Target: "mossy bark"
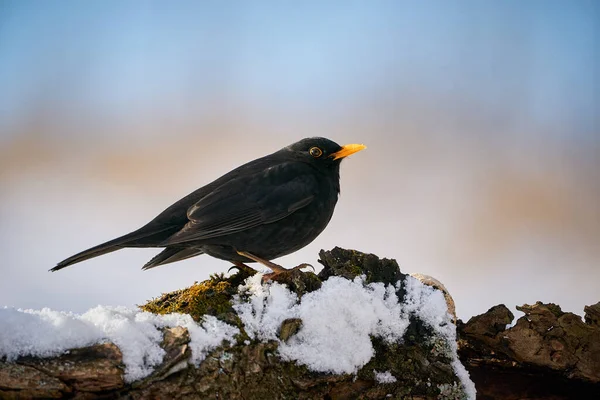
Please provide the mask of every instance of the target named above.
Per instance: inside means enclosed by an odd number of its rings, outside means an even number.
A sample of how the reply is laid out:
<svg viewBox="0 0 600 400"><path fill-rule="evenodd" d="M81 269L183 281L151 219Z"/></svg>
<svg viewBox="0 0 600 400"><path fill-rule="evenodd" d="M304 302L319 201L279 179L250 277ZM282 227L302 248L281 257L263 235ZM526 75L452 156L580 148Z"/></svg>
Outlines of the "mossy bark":
<svg viewBox="0 0 600 400"><path fill-rule="evenodd" d="M355 374L336 375L311 371L303 366L279 358L277 341L263 342L250 339L232 306L232 299L238 292L238 287L253 272L243 269L231 276L215 275L208 280L178 291L165 294L141 306L142 310L159 314L176 312L189 314L198 322L205 315L212 315L221 320L239 327L241 331L234 343L226 343L214 350L197 367L189 362L189 336L186 330L166 330L163 346L168 353L162 365L148 378L126 385L122 378L122 363L117 359L112 366L120 373L117 386L93 388L84 391L60 379L52 385L53 395L60 394L90 398L111 398L126 397L134 399L159 398L188 399L383 399L427 399L450 398L464 398L460 383L451 366L448 346L439 345L435 336L419 318L413 318L403 341L390 344L373 337L374 357ZM318 276L310 272L293 271L275 278L300 296L320 288L322 282L334 275L351 279L365 274L367 282L382 282L392 285L407 278L394 260L380 259L374 255L336 248L331 251L320 253L320 261L324 267ZM298 318L284 321L278 337L284 341L298 332L303 323ZM0 386L0 397L36 397L40 392L19 390ZM392 383L378 383L375 373L388 371L398 379ZM57 377L56 371L46 370L48 379ZM399 298L404 298L403 290L398 289Z"/></svg>

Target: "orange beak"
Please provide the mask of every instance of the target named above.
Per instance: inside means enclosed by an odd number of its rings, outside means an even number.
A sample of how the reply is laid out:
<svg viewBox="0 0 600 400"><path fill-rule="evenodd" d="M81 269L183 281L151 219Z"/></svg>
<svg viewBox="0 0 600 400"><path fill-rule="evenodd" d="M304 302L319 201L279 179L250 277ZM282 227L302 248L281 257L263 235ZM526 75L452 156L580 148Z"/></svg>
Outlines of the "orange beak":
<svg viewBox="0 0 600 400"><path fill-rule="evenodd" d="M360 150L366 149L366 146L362 144L349 144L344 146L343 145L342 149L335 153L331 154L331 156L329 156L334 158L334 160L335 160L346 157L357 152L362 151Z"/></svg>

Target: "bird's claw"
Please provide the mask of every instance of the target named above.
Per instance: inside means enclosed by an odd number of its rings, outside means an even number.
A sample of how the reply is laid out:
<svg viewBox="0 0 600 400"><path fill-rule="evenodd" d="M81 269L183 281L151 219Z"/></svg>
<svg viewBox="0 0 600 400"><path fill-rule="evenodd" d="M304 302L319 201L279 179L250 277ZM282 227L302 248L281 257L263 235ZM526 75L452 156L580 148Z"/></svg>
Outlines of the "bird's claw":
<svg viewBox="0 0 600 400"><path fill-rule="evenodd" d="M227 271L227 273L229 273L233 270L235 269L239 271L241 271L241 268L237 266L233 265L235 266L231 266Z"/></svg>
<svg viewBox="0 0 600 400"><path fill-rule="evenodd" d="M311 268L313 272L316 272L315 268L310 264L306 263L303 263L291 269L292 270L300 269L298 270L300 270L304 268Z"/></svg>
<svg viewBox="0 0 600 400"><path fill-rule="evenodd" d="M234 265L229 268L227 272L228 273L232 272L231 271L231 270L236 269L240 272L244 272L250 275L254 275L257 271L243 263L239 262L234 262Z"/></svg>

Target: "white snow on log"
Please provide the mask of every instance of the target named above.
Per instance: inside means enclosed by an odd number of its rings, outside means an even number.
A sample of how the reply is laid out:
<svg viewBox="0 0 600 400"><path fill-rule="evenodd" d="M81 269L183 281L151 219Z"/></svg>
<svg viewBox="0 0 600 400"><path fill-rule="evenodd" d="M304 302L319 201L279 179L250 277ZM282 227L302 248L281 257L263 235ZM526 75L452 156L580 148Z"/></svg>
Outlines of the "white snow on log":
<svg viewBox="0 0 600 400"><path fill-rule="evenodd" d="M398 287L376 283L365 284L364 277L357 277L352 281L339 277L332 277L325 281L320 289L306 294L298 301L297 295L283 285L273 282L261 284L261 274L256 274L240 287L240 294L234 300L234 307L244 324L246 332L254 339L279 341L277 333L282 322L289 318L301 318L302 328L286 342L279 342L279 354L284 359L294 361L315 371L339 374L355 373L375 355L370 337L379 337L390 343L401 342L408 326L410 316L414 315L430 326L437 335L446 342L452 353L452 366L468 397L475 399L475 388L466 370L457 358L456 329L442 293L412 277L406 277L404 289L407 293L401 303L396 294Z"/></svg>
<svg viewBox="0 0 600 400"><path fill-rule="evenodd" d="M306 294L300 299L284 285L275 282L261 283L262 274L256 274L240 286L238 295L234 297L233 306L243 323L246 331L252 339L263 341L274 340L279 342L279 354L283 359L297 362L314 371L342 374L355 373L370 361L375 354L371 339L376 336L389 343L401 343L411 316L416 316L429 326L448 345L452 359L451 364L469 399L475 399L475 388L466 370L457 357L456 330L442 293L408 276L403 287L378 283L366 284L363 276L350 280L339 277L331 277L323 283L321 289ZM157 315L128 308L98 306L81 315L44 309L40 310L22 310L11 308L0 308L0 356L11 360L28 355L43 357L57 356L71 349L109 341L120 347L126 368L125 378L129 383L147 376L162 362L165 352L159 345L162 339L160 328L182 326L188 329L191 338L192 362L199 364L209 351L222 344L224 340L232 341L239 329L207 315L199 325L188 315L179 314ZM285 342L279 340L278 331L283 321L289 318L301 318L302 325L299 331ZM386 383L396 379L389 373L376 373L376 379ZM399 288L407 293L401 302L396 295Z"/></svg>
<svg viewBox="0 0 600 400"><path fill-rule="evenodd" d="M112 342L120 348L126 368L124 379L128 382L140 379L150 374L156 366L162 362L165 352L159 345L163 336L159 328L167 327L182 326L188 329L190 336L193 362L200 363L205 357L207 352L221 344L223 340L231 340L240 330L211 316L205 316L201 324L196 323L189 315L179 314L157 315L123 307L112 307L98 306L81 315L44 309L40 310L23 310L5 307L0 309L0 356L12 360L22 356L50 357L59 355L70 349L88 346L103 342Z"/></svg>

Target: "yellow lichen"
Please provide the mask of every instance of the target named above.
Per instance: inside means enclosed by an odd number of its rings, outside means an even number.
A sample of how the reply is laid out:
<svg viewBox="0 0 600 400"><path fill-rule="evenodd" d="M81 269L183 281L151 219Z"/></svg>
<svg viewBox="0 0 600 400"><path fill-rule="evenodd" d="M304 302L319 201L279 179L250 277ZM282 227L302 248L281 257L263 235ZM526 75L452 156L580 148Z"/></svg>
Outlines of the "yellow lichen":
<svg viewBox="0 0 600 400"><path fill-rule="evenodd" d="M188 288L164 294L158 298L154 299L143 305L139 306L143 311L159 314L164 314L177 312L191 315L194 320L198 321L206 314L225 318L228 313L233 312L230 300L237 290L237 288L250 274L246 271L242 271L230 277L226 278L222 275L213 275L209 279L199 283L196 282Z"/></svg>

